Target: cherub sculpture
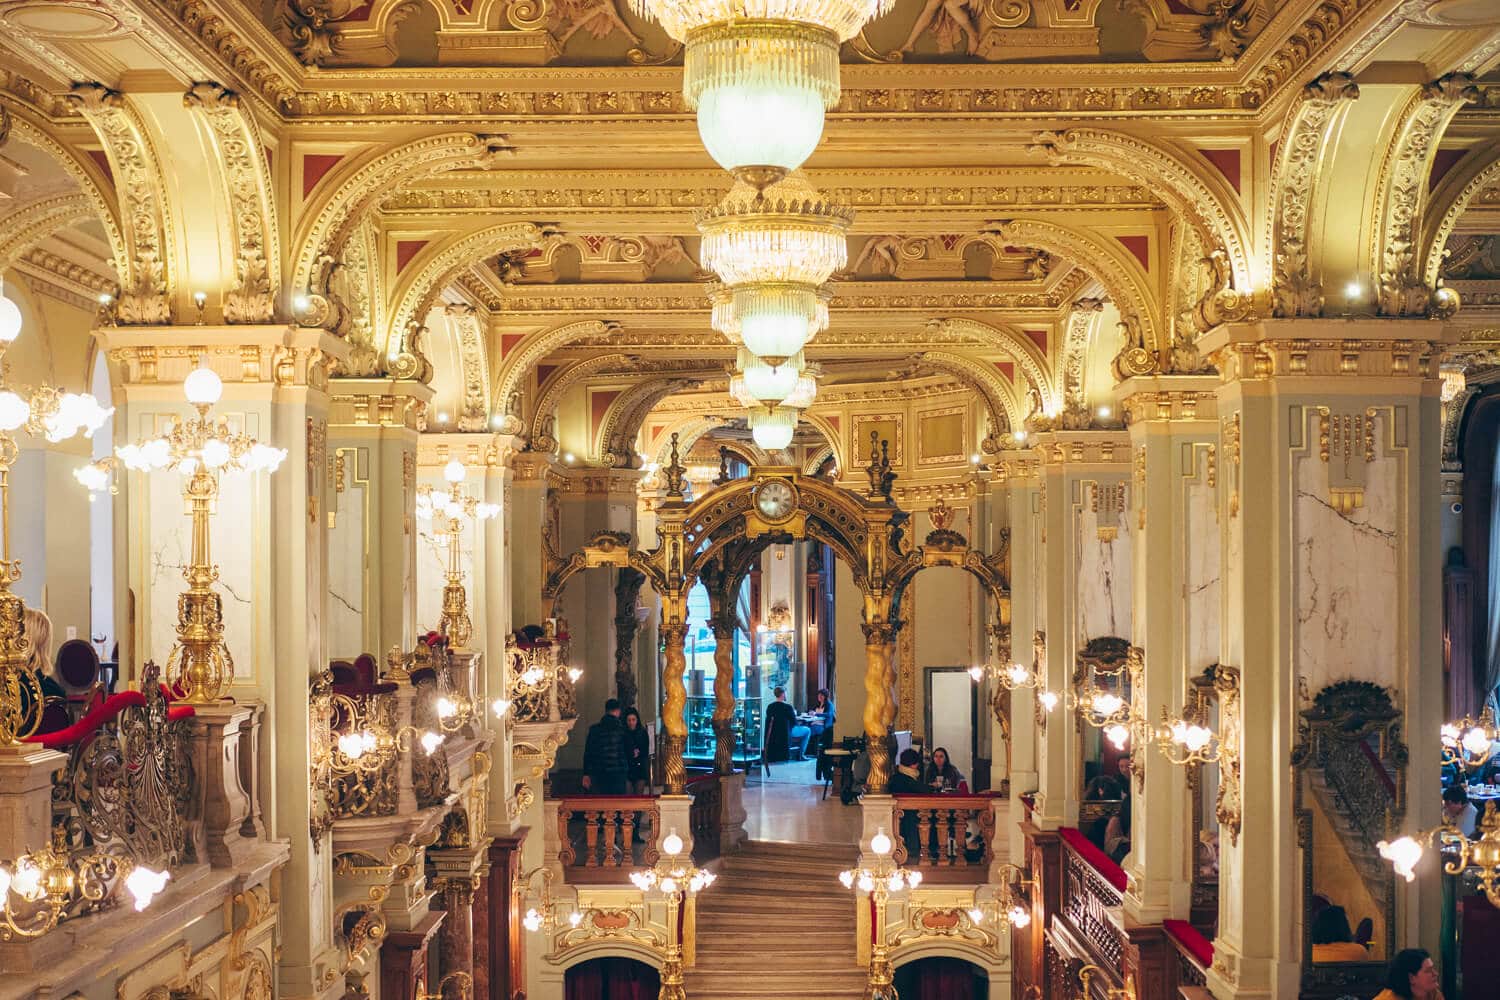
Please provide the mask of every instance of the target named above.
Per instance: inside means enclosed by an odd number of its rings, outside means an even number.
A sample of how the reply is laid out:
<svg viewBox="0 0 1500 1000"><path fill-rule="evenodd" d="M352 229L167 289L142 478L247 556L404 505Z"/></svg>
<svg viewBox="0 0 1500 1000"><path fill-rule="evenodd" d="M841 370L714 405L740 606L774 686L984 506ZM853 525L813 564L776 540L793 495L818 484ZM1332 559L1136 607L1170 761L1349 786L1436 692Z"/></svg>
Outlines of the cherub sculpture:
<svg viewBox="0 0 1500 1000"><path fill-rule="evenodd" d="M554 13L555 23L566 28L556 39L559 49L565 47L570 39L581 29L587 29L594 38L603 38L616 29L626 36L633 45L639 45L642 39L632 31L624 20L618 8L618 0L555 0Z"/></svg>
<svg viewBox="0 0 1500 1000"><path fill-rule="evenodd" d="M956 48L961 35L967 38L966 52L971 56L977 53L979 42L979 34L972 15L976 15L981 7L981 0L927 0L915 22L906 43L900 48L903 53L913 51L921 35L928 29L932 29L942 51L949 51Z"/></svg>

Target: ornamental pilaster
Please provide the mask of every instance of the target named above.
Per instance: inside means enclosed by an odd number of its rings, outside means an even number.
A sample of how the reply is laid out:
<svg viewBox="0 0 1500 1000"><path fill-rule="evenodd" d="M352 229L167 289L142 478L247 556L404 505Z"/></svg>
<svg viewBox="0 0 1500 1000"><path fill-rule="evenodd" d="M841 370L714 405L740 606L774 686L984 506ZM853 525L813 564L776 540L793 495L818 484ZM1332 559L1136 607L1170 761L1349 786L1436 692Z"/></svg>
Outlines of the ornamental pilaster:
<svg viewBox="0 0 1500 1000"><path fill-rule="evenodd" d="M1128 435L1121 429L1039 431L1029 437L1038 472L1034 577L1039 583L1032 623L1047 638L1039 645L1043 689L1060 694L1073 689L1079 653L1095 638L1129 638L1133 533L1127 513L1130 451ZM1083 787L1084 759L1097 759L1099 734L1082 723L1061 699L1054 711L1036 716L1045 725L1039 743L1035 822L1044 829L1076 824Z"/></svg>
<svg viewBox="0 0 1500 1000"><path fill-rule="evenodd" d="M415 641L417 589L415 583L417 531L415 504L418 428L433 395L431 388L414 380L334 378L331 383L328 448L333 486L327 517L330 549L328 638L330 657L351 660L363 652L373 653L380 663L393 646L408 651Z"/></svg>
<svg viewBox="0 0 1500 1000"><path fill-rule="evenodd" d="M1296 994L1300 986L1303 857L1297 843L1293 771L1264 763L1291 760L1301 711L1328 686L1352 680L1390 690L1409 733L1434 733L1442 721L1441 593L1440 388L1436 358L1452 336L1443 325L1425 320L1307 319L1223 325L1199 342L1219 370L1217 491L1223 612L1218 662L1239 669L1242 726L1221 720L1242 761L1238 802L1220 802L1220 916L1209 988L1221 998ZM1436 944L1438 884L1421 881L1395 887L1396 946ZM1406 826L1432 826L1438 821L1436 798L1407 794ZM1434 773L1438 766L1435 744L1413 738L1409 773Z"/></svg>
<svg viewBox="0 0 1500 1000"><path fill-rule="evenodd" d="M1129 423L1131 476L1130 521L1135 537L1132 572L1132 643L1140 652L1139 684L1130 691L1131 706L1148 725L1158 725L1162 711L1174 718L1181 716L1189 682L1218 659L1219 563L1216 476L1218 428L1216 417L1217 377L1174 375L1136 378L1122 383L1114 390ZM1185 769L1168 761L1155 746L1132 746L1132 811L1131 850L1126 866L1132 881L1123 901L1127 915L1138 923L1157 923L1166 918L1187 919L1191 899L1192 824L1182 822L1192 808Z"/></svg>

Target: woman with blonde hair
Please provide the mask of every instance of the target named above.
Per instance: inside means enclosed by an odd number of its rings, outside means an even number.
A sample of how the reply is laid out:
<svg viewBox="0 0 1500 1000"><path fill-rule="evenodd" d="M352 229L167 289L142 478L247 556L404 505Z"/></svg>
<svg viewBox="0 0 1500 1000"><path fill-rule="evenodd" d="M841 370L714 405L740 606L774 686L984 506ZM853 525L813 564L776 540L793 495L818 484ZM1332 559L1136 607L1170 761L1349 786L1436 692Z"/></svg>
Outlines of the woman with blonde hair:
<svg viewBox="0 0 1500 1000"><path fill-rule="evenodd" d="M49 617L41 610L27 607L24 612L24 624L26 636L31 645L27 665L38 678L52 675L52 626Z"/></svg>

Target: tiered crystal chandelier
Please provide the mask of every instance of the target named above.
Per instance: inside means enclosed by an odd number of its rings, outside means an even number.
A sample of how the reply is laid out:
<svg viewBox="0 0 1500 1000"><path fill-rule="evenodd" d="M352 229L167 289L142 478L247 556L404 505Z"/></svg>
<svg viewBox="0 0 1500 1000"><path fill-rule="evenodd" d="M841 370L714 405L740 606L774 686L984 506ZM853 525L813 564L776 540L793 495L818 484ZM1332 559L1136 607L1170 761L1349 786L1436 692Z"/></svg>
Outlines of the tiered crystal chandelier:
<svg viewBox="0 0 1500 1000"><path fill-rule="evenodd" d="M685 44L683 93L689 106L696 109L700 137L713 159L739 179L759 188L769 186L803 164L821 140L825 114L840 98L839 47L872 19L891 10L895 0L631 0L636 12L657 19L669 35Z"/></svg>

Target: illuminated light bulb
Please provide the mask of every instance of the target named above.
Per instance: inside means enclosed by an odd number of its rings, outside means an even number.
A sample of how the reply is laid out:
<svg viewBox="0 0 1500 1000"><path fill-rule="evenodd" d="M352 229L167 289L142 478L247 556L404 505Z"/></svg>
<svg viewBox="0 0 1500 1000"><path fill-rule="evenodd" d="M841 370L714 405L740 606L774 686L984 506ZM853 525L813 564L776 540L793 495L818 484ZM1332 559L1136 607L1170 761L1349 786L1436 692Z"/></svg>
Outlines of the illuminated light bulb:
<svg viewBox="0 0 1500 1000"><path fill-rule="evenodd" d="M1027 432L1024 430L1017 430L1014 435L1016 442L1025 442L1027 438Z"/></svg>
<svg viewBox="0 0 1500 1000"><path fill-rule="evenodd" d="M1489 751L1491 743L1490 735L1483 729L1479 727L1474 727L1464 734L1462 741L1463 748L1470 756L1481 757Z"/></svg>
<svg viewBox="0 0 1500 1000"><path fill-rule="evenodd" d="M449 415L445 412L439 411L436 417L438 423L445 424L449 421Z"/></svg>
<svg viewBox="0 0 1500 1000"><path fill-rule="evenodd" d="M225 442L217 439L208 439L204 444L201 457L204 465L210 468L219 468L229 461L231 457L230 448Z"/></svg>
<svg viewBox="0 0 1500 1000"><path fill-rule="evenodd" d="M1441 739L1444 745L1451 747L1456 747L1459 743L1461 732L1457 725L1450 723L1446 723L1441 726Z"/></svg>
<svg viewBox="0 0 1500 1000"><path fill-rule="evenodd" d="M307 311L310 305L310 300L308 296L304 294L298 294L293 297L293 308L299 314Z"/></svg>
<svg viewBox="0 0 1500 1000"><path fill-rule="evenodd" d="M196 471L198 464L197 460L191 457L185 457L177 464L177 471L184 476L192 476Z"/></svg>
<svg viewBox="0 0 1500 1000"><path fill-rule="evenodd" d="M850 870L844 870L839 873L839 879L842 885L847 889L852 887L854 883L854 873Z"/></svg>
<svg viewBox="0 0 1500 1000"><path fill-rule="evenodd" d="M563 457L565 462L569 464L573 464L576 460L576 456L570 452L566 452Z"/></svg>
<svg viewBox="0 0 1500 1000"><path fill-rule="evenodd" d="M167 871L158 871L142 866L137 866L125 880L126 887L134 898L134 906L137 911L143 911L149 906L154 896L163 891L170 877Z"/></svg>
<svg viewBox="0 0 1500 1000"><path fill-rule="evenodd" d="M452 502L452 498L450 493L446 491L435 490L428 493L429 501L433 508L440 511L445 511Z"/></svg>
<svg viewBox="0 0 1500 1000"><path fill-rule="evenodd" d="M451 718L458 713L458 705L450 698L444 696L438 698L436 702L435 709L437 716L441 719L446 719Z"/></svg>
<svg viewBox="0 0 1500 1000"><path fill-rule="evenodd" d="M6 869L0 866L0 909L3 909L6 895L8 894L11 884L11 873Z"/></svg>
<svg viewBox="0 0 1500 1000"><path fill-rule="evenodd" d="M1414 867L1420 860L1424 852L1422 845L1409 836L1404 836L1392 842L1381 841L1376 845L1381 857L1391 862L1396 873L1402 876L1409 882L1415 879Z"/></svg>
<svg viewBox="0 0 1500 1000"><path fill-rule="evenodd" d="M23 859L18 862L10 883L10 889L22 898L35 901L41 895L41 871L28 859Z"/></svg>
<svg viewBox="0 0 1500 1000"><path fill-rule="evenodd" d="M575 910L570 913L568 919L571 926L576 928L580 925L583 919L583 914Z"/></svg>
<svg viewBox="0 0 1500 1000"><path fill-rule="evenodd" d="M421 745L425 753L430 756L442 743L445 738L441 735L432 731L427 731L421 735Z"/></svg>
<svg viewBox="0 0 1500 1000"><path fill-rule="evenodd" d="M1363 295L1363 289L1361 283L1357 281L1350 281L1345 288L1345 294L1347 299L1351 301L1357 301L1361 299Z"/></svg>
<svg viewBox="0 0 1500 1000"><path fill-rule="evenodd" d="M1028 926L1031 921L1031 917L1030 912L1019 904L1013 904L1009 911L1009 915L1010 923L1015 927L1023 929Z"/></svg>
<svg viewBox="0 0 1500 1000"><path fill-rule="evenodd" d="M0 296L0 343L9 344L17 339L22 329L23 319L19 306L8 297Z"/></svg>
<svg viewBox="0 0 1500 1000"><path fill-rule="evenodd" d="M649 870L632 872L630 876L631 881L643 892L649 890L656 884L657 879L656 872Z"/></svg>
<svg viewBox="0 0 1500 1000"><path fill-rule="evenodd" d="M977 683L983 680L984 674L984 667L977 665L969 667L968 673L972 680Z"/></svg>
<svg viewBox="0 0 1500 1000"><path fill-rule="evenodd" d="M205 306L207 298L207 293L200 290L192 293L192 297L195 304L200 309Z"/></svg>
<svg viewBox="0 0 1500 1000"><path fill-rule="evenodd" d="M1059 702L1059 694L1049 691L1045 691L1038 697L1045 711L1049 713L1055 710Z"/></svg>
<svg viewBox="0 0 1500 1000"><path fill-rule="evenodd" d="M858 880L858 889L863 892L868 892L872 891L875 885L872 877L867 873L860 873Z"/></svg>
<svg viewBox="0 0 1500 1000"><path fill-rule="evenodd" d="M351 760L358 760L364 755L367 749L366 744L360 733L346 733L340 735L337 741L338 750Z"/></svg>
<svg viewBox="0 0 1500 1000"><path fill-rule="evenodd" d="M107 485L109 475L107 470L96 464L90 464L75 469L73 473L76 480L90 492L96 492L104 490Z"/></svg>
<svg viewBox="0 0 1500 1000"><path fill-rule="evenodd" d="M542 924L542 918L540 913L534 908L528 908L523 918L523 924L528 931L535 932L541 928Z"/></svg>
<svg viewBox="0 0 1500 1000"><path fill-rule="evenodd" d="M924 877L921 871L913 870L907 873L907 880L911 888L915 889L920 885Z"/></svg>
<svg viewBox="0 0 1500 1000"><path fill-rule="evenodd" d="M1009 668L1008 675L1011 682L1014 686L1022 686L1028 683L1030 679L1030 674L1029 669L1020 664L1014 664Z"/></svg>
<svg viewBox="0 0 1500 1000"><path fill-rule="evenodd" d="M972 923L977 925L983 923L985 914L982 909L975 907L968 910L968 915Z"/></svg>
<svg viewBox="0 0 1500 1000"><path fill-rule="evenodd" d="M717 880L717 875L710 871L704 871L702 874L702 880L705 887L711 886Z"/></svg>
<svg viewBox="0 0 1500 1000"><path fill-rule="evenodd" d="M768 451L774 451L784 449L792 442L798 420L798 411L787 407L777 407L773 408L757 407L750 411L748 421L756 445Z"/></svg>
<svg viewBox="0 0 1500 1000"><path fill-rule="evenodd" d="M1097 414L1102 419L1107 419L1111 416L1112 412L1111 408L1106 405L1098 407Z"/></svg>
<svg viewBox="0 0 1500 1000"><path fill-rule="evenodd" d="M446 481L453 484L457 484L463 482L466 476L466 470L462 462L456 459L449 461L444 467L443 475Z"/></svg>
<svg viewBox="0 0 1500 1000"><path fill-rule="evenodd" d="M568 677L571 682L575 683L583 676L583 670L576 667L568 669Z"/></svg>
<svg viewBox="0 0 1500 1000"><path fill-rule="evenodd" d="M30 415L30 408L28 403L24 398L12 391L5 390L0 392L0 431L14 431L26 423Z"/></svg>
<svg viewBox="0 0 1500 1000"><path fill-rule="evenodd" d="M1211 730L1206 727L1195 725L1188 725L1180 742L1191 752L1199 752L1209 745L1213 735Z"/></svg>
<svg viewBox="0 0 1500 1000"><path fill-rule="evenodd" d="M970 460L971 464L978 466L981 462L981 456L976 453L970 455Z"/></svg>
<svg viewBox="0 0 1500 1000"><path fill-rule="evenodd" d="M545 673L542 668L534 666L525 671L521 676L521 680L528 685L534 685L540 682L543 678Z"/></svg>
<svg viewBox="0 0 1500 1000"><path fill-rule="evenodd" d="M892 841L882 828L870 841L870 848L873 853L883 856L891 854L893 846Z"/></svg>
<svg viewBox="0 0 1500 1000"><path fill-rule="evenodd" d="M259 471L274 472L285 459L288 453L287 449L274 447L257 441L248 451L242 464L250 471Z"/></svg>
<svg viewBox="0 0 1500 1000"><path fill-rule="evenodd" d="M494 700L491 705L492 711L496 718L504 718L508 712L512 704L510 700L500 698Z"/></svg>
<svg viewBox="0 0 1500 1000"><path fill-rule="evenodd" d="M661 880L660 885L661 891L666 894L672 894L676 892L678 888L677 882L674 878L666 877Z"/></svg>
<svg viewBox="0 0 1500 1000"><path fill-rule="evenodd" d="M680 855L684 848L684 843L681 837L674 830L665 837L662 842L662 850L670 856Z"/></svg>
<svg viewBox="0 0 1500 1000"><path fill-rule="evenodd" d="M899 871L891 874L887 881L888 889L893 892L900 892L905 886L905 881Z"/></svg>
<svg viewBox="0 0 1500 1000"><path fill-rule="evenodd" d="M219 376L210 368L201 365L185 378L183 385L184 394L190 403L200 406L209 406L217 403L222 396L223 384Z"/></svg>
<svg viewBox="0 0 1500 1000"><path fill-rule="evenodd" d="M1112 724L1104 729L1104 735L1117 750L1123 750L1129 742L1130 733L1128 728L1121 724Z"/></svg>
<svg viewBox="0 0 1500 1000"><path fill-rule="evenodd" d="M1103 716L1112 716L1123 706L1124 702L1119 696L1109 693L1101 693L1095 695L1092 701L1093 710Z"/></svg>

